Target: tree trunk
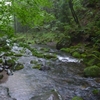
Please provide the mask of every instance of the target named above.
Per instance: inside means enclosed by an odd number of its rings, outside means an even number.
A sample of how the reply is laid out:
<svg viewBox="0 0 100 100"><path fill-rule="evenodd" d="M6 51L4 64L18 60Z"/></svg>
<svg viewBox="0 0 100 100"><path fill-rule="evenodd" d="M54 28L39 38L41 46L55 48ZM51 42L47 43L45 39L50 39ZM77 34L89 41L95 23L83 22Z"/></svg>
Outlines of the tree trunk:
<svg viewBox="0 0 100 100"><path fill-rule="evenodd" d="M69 0L69 5L72 15L74 19L74 20L79 27L81 27L77 16L73 7L73 3L71 2L74 0Z"/></svg>

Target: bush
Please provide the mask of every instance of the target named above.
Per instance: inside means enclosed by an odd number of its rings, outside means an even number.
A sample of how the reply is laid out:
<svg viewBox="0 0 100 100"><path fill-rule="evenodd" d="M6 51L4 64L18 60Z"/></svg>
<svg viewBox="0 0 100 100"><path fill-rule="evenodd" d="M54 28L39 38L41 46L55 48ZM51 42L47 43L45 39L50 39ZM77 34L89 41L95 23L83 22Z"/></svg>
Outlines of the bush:
<svg viewBox="0 0 100 100"><path fill-rule="evenodd" d="M72 56L78 58L82 57L81 56L80 53L75 51L75 52L72 53Z"/></svg>
<svg viewBox="0 0 100 100"><path fill-rule="evenodd" d="M94 66L88 67L84 69L84 75L88 77L96 77L100 76L100 67L99 67L95 65Z"/></svg>

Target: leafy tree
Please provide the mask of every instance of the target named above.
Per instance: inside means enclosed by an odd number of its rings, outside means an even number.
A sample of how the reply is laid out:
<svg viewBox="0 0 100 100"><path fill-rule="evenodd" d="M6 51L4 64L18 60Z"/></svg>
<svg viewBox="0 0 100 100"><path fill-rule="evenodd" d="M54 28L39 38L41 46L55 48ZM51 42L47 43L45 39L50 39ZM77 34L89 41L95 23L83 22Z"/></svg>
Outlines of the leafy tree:
<svg viewBox="0 0 100 100"><path fill-rule="evenodd" d="M7 2L4 1L6 0L2 0L1 2L0 0L0 33L6 34L7 33L12 33L13 32L12 27L12 20L11 7L11 3Z"/></svg>
<svg viewBox="0 0 100 100"><path fill-rule="evenodd" d="M54 18L53 17L53 16L44 9L47 8L51 7L51 2L50 2L47 0L30 0L32 1L28 0L16 0L15 2L14 0L12 4L14 5L12 6L13 12L14 14L17 18L23 25L27 25L33 28L34 26L41 25L45 22L49 21Z"/></svg>
<svg viewBox="0 0 100 100"><path fill-rule="evenodd" d="M6 0L1 0L3 1L0 1L1 10L0 11L0 31L3 32L7 33L11 33L11 31L13 28L12 24L11 26L13 20L14 21L16 20L17 19L22 25L26 25L32 28L35 26L39 25L43 25L42 24L51 20L54 18L50 13L48 13L46 9L51 7L52 3L48 0L30 0L32 1L28 0L9 0L9 2L11 5L8 4L7 6L6 3L7 3ZM16 24L15 25L17 24L14 22Z"/></svg>

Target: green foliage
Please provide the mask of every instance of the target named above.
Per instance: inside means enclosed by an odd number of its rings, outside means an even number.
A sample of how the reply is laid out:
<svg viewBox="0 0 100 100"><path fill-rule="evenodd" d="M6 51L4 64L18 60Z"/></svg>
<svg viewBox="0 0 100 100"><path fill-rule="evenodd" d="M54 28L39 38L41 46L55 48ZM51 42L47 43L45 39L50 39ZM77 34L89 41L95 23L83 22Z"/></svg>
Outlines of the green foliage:
<svg viewBox="0 0 100 100"><path fill-rule="evenodd" d="M36 65L31 68L36 69L40 69L41 67L41 65L39 64Z"/></svg>
<svg viewBox="0 0 100 100"><path fill-rule="evenodd" d="M56 54L44 54L44 58L49 59L56 59L57 58Z"/></svg>
<svg viewBox="0 0 100 100"><path fill-rule="evenodd" d="M71 99L73 100L84 100L80 97L76 96Z"/></svg>
<svg viewBox="0 0 100 100"><path fill-rule="evenodd" d="M95 89L91 92L96 95L99 94L100 90L96 89Z"/></svg>
<svg viewBox="0 0 100 100"><path fill-rule="evenodd" d="M0 63L3 63L2 59L0 57Z"/></svg>
<svg viewBox="0 0 100 100"><path fill-rule="evenodd" d="M82 57L81 56L80 53L75 51L75 52L72 53L72 56L78 58Z"/></svg>
<svg viewBox="0 0 100 100"><path fill-rule="evenodd" d="M14 70L20 70L24 68L24 66L23 65L18 63L15 67Z"/></svg>
<svg viewBox="0 0 100 100"><path fill-rule="evenodd" d="M37 26L38 25L42 25L43 23L44 22L52 20L54 18L51 14L47 13L47 12L44 7L48 8L49 7L51 6L51 2L50 2L47 0L30 0L32 1L28 0L23 0L19 1L21 0L17 0L13 2L13 6L12 7L14 15L19 19L17 20L21 20L20 21L23 25L27 25L31 27Z"/></svg>
<svg viewBox="0 0 100 100"><path fill-rule="evenodd" d="M99 67L95 65L93 66L91 66L84 69L84 75L88 77L96 77L100 76L100 67Z"/></svg>
<svg viewBox="0 0 100 100"><path fill-rule="evenodd" d="M82 1L84 0L73 0L74 9L77 11L81 9L81 10L84 9L83 4L82 6Z"/></svg>
<svg viewBox="0 0 100 100"><path fill-rule="evenodd" d="M8 61L7 59L7 65L10 66L14 66L15 65L15 61L13 59L9 59Z"/></svg>
<svg viewBox="0 0 100 100"><path fill-rule="evenodd" d="M10 3L8 4L4 1L6 0L2 0L1 2L0 0L0 34L6 35L4 34L12 35L13 31L12 26L13 16L12 18L11 4Z"/></svg>
<svg viewBox="0 0 100 100"><path fill-rule="evenodd" d="M67 53L71 53L71 49L69 48L62 48L61 51L63 51Z"/></svg>

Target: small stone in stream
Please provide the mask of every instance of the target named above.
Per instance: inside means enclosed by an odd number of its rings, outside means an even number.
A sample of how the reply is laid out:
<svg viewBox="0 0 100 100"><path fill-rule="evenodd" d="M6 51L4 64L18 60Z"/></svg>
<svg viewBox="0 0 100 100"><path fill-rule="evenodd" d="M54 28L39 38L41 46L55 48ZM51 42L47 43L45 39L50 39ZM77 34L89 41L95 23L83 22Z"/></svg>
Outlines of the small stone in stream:
<svg viewBox="0 0 100 100"><path fill-rule="evenodd" d="M38 70L46 71L44 70L50 70L50 67L45 66L41 66L42 67Z"/></svg>
<svg viewBox="0 0 100 100"><path fill-rule="evenodd" d="M4 68L7 69L10 67L6 65L5 64Z"/></svg>
<svg viewBox="0 0 100 100"><path fill-rule="evenodd" d="M3 67L2 63L1 65L0 63L0 67Z"/></svg>
<svg viewBox="0 0 100 100"><path fill-rule="evenodd" d="M0 67L0 72L2 72L3 71L3 67Z"/></svg>
<svg viewBox="0 0 100 100"><path fill-rule="evenodd" d="M2 73L0 76L0 79L4 78L3 77Z"/></svg>
<svg viewBox="0 0 100 100"><path fill-rule="evenodd" d="M9 75L13 75L13 72L9 69L7 69L7 74Z"/></svg>

